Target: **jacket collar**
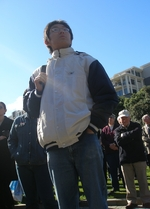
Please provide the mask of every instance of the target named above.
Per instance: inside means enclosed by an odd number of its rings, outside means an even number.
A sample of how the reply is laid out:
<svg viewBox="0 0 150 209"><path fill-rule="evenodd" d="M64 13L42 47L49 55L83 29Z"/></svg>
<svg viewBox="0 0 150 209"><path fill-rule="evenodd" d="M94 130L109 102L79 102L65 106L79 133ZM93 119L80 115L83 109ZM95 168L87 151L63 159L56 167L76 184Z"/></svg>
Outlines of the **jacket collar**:
<svg viewBox="0 0 150 209"><path fill-rule="evenodd" d="M53 51L52 56L55 60L56 59L59 57L59 58L62 57L63 57L69 54L74 53L74 49L71 47L67 48L66 48Z"/></svg>

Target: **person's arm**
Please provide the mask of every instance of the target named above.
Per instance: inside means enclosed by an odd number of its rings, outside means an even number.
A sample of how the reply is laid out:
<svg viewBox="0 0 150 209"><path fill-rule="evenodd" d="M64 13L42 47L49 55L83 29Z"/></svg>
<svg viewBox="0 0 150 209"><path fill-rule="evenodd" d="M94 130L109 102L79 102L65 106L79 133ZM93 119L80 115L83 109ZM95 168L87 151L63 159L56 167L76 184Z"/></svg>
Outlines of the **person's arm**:
<svg viewBox="0 0 150 209"><path fill-rule="evenodd" d="M104 147L108 147L113 150L118 150L118 147L117 147L115 142L111 142L111 144L109 140L107 140L109 136L110 138L109 134L106 134L105 131L108 132L106 131L107 127L104 128L103 129L101 135L102 145L103 143Z"/></svg>
<svg viewBox="0 0 150 209"><path fill-rule="evenodd" d="M8 118L5 116L4 119L4 124L6 125L2 126L3 131L2 131L0 136L0 140L4 140L5 139L6 141L9 135L10 130L13 122L13 120Z"/></svg>
<svg viewBox="0 0 150 209"><path fill-rule="evenodd" d="M37 118L39 117L40 104L42 95L44 88L44 87L46 83L47 77L46 73L38 71L40 70L38 69L36 73L35 73L30 77L29 86L29 87L26 94L25 94L23 98L24 108L30 115L31 116Z"/></svg>
<svg viewBox="0 0 150 209"><path fill-rule="evenodd" d="M140 135L141 135L142 131L140 124L137 124L137 126L133 128L134 129L129 131L124 129L125 130L116 129L115 132L114 140L116 141L119 146L120 146L131 143L134 140L138 140Z"/></svg>
<svg viewBox="0 0 150 209"><path fill-rule="evenodd" d="M145 131L145 127L143 127L142 130L142 140L145 142L150 143L150 139L148 135Z"/></svg>
<svg viewBox="0 0 150 209"><path fill-rule="evenodd" d="M111 114L112 114L115 107L117 106L118 102L118 97L112 84L109 78L102 65L96 60L97 61L92 62L89 69L89 74L88 78L89 90L91 94L94 104L91 111L91 119L90 124L88 128L95 132L97 132L99 128L103 128L106 124L107 126L108 118Z"/></svg>
<svg viewBox="0 0 150 209"><path fill-rule="evenodd" d="M101 138L102 144L106 147L107 146L108 147L110 143L108 142L105 131L106 131L106 127L105 126L102 130L101 134Z"/></svg>
<svg viewBox="0 0 150 209"><path fill-rule="evenodd" d="M16 130L17 123L16 122L17 118L13 123L11 128L9 136L7 140L9 150L11 154L11 155L15 160L15 156L17 152L18 144L18 138Z"/></svg>

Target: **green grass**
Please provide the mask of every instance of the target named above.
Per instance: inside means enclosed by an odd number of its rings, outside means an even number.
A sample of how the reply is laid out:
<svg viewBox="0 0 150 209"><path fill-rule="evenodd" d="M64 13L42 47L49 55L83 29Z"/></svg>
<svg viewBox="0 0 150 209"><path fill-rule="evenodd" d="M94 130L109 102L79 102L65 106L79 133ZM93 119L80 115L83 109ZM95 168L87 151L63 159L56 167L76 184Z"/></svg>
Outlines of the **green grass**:
<svg viewBox="0 0 150 209"><path fill-rule="evenodd" d="M126 198L126 191L124 187L123 186L122 180L119 181L120 187L120 191L118 192L116 192L109 196L107 197L110 199L118 198L119 199ZM78 185L79 185L80 200L83 201L81 200L86 200L86 197L84 193L84 190L83 190L81 182L79 181ZM107 190L110 191L112 190L112 187L111 180L112 179L108 178L107 183ZM150 168L147 167L147 179L149 187L150 187ZM139 196L139 189L138 182L136 179L135 182L137 192L137 196Z"/></svg>
<svg viewBox="0 0 150 209"><path fill-rule="evenodd" d="M116 192L112 195L107 197L110 199L118 198L119 199L126 198L126 192L124 187L123 186L122 180L119 181L120 187L120 191L118 192ZM86 195L85 197L84 191L82 187L81 181L79 180L78 184L79 188L80 200L82 201L86 200ZM107 190L110 191L112 190L112 187L110 178L108 178L107 183ZM150 170L147 166L147 177L149 188L150 186ZM136 190L137 190L137 194L139 197L139 189L137 180L135 180ZM24 202L24 197L22 202L23 204Z"/></svg>

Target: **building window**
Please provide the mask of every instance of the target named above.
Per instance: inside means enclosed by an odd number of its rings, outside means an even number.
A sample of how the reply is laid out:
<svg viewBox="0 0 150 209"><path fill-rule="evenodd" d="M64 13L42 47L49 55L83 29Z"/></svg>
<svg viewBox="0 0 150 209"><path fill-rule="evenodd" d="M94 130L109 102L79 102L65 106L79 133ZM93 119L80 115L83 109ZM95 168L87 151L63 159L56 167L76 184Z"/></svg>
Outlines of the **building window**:
<svg viewBox="0 0 150 209"><path fill-rule="evenodd" d="M137 93L137 90L135 89L133 89L133 93Z"/></svg>
<svg viewBox="0 0 150 209"><path fill-rule="evenodd" d="M124 90L124 93L125 95L128 94L128 91L126 87Z"/></svg>
<svg viewBox="0 0 150 209"><path fill-rule="evenodd" d="M131 70L131 71L134 76L134 70Z"/></svg>
<svg viewBox="0 0 150 209"><path fill-rule="evenodd" d="M135 73L137 77L141 77L140 74L140 72L136 72L135 70Z"/></svg>
<svg viewBox="0 0 150 209"><path fill-rule="evenodd" d="M131 84L134 85L135 85L135 80L131 79Z"/></svg>
<svg viewBox="0 0 150 209"><path fill-rule="evenodd" d="M123 79L123 85L126 85L126 81L127 80Z"/></svg>
<svg viewBox="0 0 150 209"><path fill-rule="evenodd" d="M120 91L117 91L117 95L120 96L124 95L123 94L122 90L118 90Z"/></svg>

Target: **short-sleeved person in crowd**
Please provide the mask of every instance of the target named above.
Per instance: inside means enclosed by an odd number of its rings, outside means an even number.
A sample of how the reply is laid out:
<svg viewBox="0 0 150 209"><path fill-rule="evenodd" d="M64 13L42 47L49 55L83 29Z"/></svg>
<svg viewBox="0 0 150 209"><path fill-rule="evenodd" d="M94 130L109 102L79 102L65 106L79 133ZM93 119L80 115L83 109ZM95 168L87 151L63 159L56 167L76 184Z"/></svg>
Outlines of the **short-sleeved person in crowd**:
<svg viewBox="0 0 150 209"><path fill-rule="evenodd" d="M14 202L9 186L11 181L17 179L15 164L14 160L12 159L7 145L7 139L9 135L9 131L10 131L13 120L5 116L6 111L7 111L5 103L1 102L0 103L0 208L3 209L9 209L13 208Z"/></svg>
<svg viewBox="0 0 150 209"><path fill-rule="evenodd" d="M142 120L144 124L144 126L142 128L142 139L144 143L146 156L147 160L147 164L150 168L150 115L146 114L142 117Z"/></svg>
<svg viewBox="0 0 150 209"><path fill-rule="evenodd" d="M15 160L17 164L17 169L18 175L20 180L25 194L26 200L26 209L39 209L39 197L42 202L44 209L58 209L57 202L54 197L53 185L50 178L47 163L47 156L45 150L40 145L37 139L37 119L32 117L26 112L20 116L15 119L11 129L9 138L8 139L8 145L11 155ZM25 112L27 110L24 108Z"/></svg>
<svg viewBox="0 0 150 209"><path fill-rule="evenodd" d="M116 118L114 114L111 114L108 119L108 125L107 125L102 129L101 136L102 143L105 149L105 154L106 160L111 177L113 190L112 189L111 193L114 192L119 191L119 182L118 177L120 164L119 161L119 152L118 147L114 141L114 129L118 127L118 123L115 122L115 118Z"/></svg>
<svg viewBox="0 0 150 209"><path fill-rule="evenodd" d="M150 208L150 193L148 187L146 172L146 159L144 151L144 147L142 139L142 128L140 124L136 122L131 121L130 118L130 114L128 110L123 110L121 111L120 111L117 118L120 125L119 127L115 129L115 136L114 138L116 142L119 147L119 154L122 172L124 177L126 189L127 206L125 207L128 209L136 208L137 206L137 196L134 179L137 178L139 186L140 194L141 201L143 202L143 207L148 208Z"/></svg>
<svg viewBox="0 0 150 209"><path fill-rule="evenodd" d="M118 102L118 98L110 80L103 67L96 59L85 53L76 52L72 47L73 34L69 25L65 21L59 20L48 23L44 30L44 41L50 52L52 57L47 61L46 74L41 72L41 68L36 69L30 80L29 92L30 92L27 104L28 109L34 116L39 116L38 127L38 136L40 144L45 147L48 153L50 172L54 182L57 192L60 209L75 209L79 208L79 203L78 180L80 178L89 205L89 209L107 209L107 192L103 169L103 153L97 135L98 130L106 125L109 116Z"/></svg>

